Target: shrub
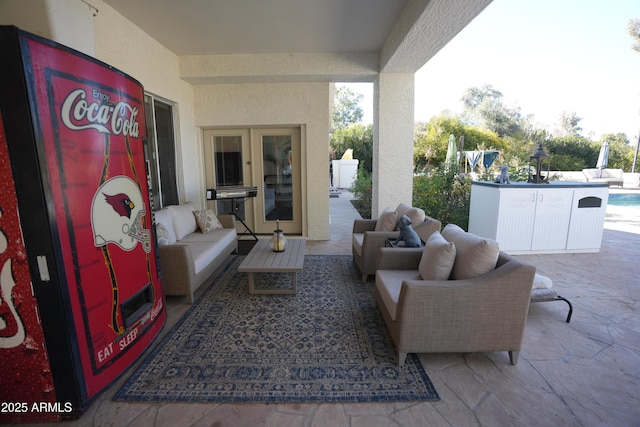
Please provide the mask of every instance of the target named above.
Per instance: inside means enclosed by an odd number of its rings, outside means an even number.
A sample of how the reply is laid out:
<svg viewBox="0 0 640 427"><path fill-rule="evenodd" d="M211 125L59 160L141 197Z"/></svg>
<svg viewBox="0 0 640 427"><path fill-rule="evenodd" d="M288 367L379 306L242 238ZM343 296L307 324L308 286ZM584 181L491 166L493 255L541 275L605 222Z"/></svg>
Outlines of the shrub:
<svg viewBox="0 0 640 427"><path fill-rule="evenodd" d="M471 178L458 174L453 169L447 170L441 166L434 170L430 175L418 176L414 177L413 194L413 206L423 209L427 215L442 222L443 228L446 224L454 223L466 230L468 229L469 212L471 185Z"/></svg>
<svg viewBox="0 0 640 427"><path fill-rule="evenodd" d="M372 193L372 174L364 168L359 168L356 179L350 191L354 194L354 199L352 203L356 209L364 219L371 219Z"/></svg>

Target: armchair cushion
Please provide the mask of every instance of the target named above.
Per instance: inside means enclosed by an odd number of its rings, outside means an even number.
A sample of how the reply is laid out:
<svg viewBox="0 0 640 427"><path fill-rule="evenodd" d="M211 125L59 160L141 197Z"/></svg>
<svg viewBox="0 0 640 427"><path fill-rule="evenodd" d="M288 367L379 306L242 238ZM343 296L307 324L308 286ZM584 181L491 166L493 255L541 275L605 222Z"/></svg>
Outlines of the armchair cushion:
<svg viewBox="0 0 640 427"><path fill-rule="evenodd" d="M365 233L353 233L352 236L352 246L355 251L357 255L362 256L363 245L364 237Z"/></svg>
<svg viewBox="0 0 640 427"><path fill-rule="evenodd" d="M484 274L494 269L500 252L498 244L495 240L483 238L467 232L455 224L448 224L442 231L443 237L450 242L454 243L456 250L456 255L451 277L453 280L470 279Z"/></svg>
<svg viewBox="0 0 640 427"><path fill-rule="evenodd" d="M397 307L399 300L403 282L406 281L420 280L420 277L417 271L413 270L378 270L376 273L376 287L380 295L382 301L391 319L395 321L396 317Z"/></svg>
<svg viewBox="0 0 640 427"><path fill-rule="evenodd" d="M446 280L450 277L456 257L456 249L455 244L444 239L440 232L434 231L428 239L425 245L419 265L418 269L420 277L424 280Z"/></svg>
<svg viewBox="0 0 640 427"><path fill-rule="evenodd" d="M397 213L389 208L386 208L380 215L376 223L375 231L394 231L396 228L397 217Z"/></svg>

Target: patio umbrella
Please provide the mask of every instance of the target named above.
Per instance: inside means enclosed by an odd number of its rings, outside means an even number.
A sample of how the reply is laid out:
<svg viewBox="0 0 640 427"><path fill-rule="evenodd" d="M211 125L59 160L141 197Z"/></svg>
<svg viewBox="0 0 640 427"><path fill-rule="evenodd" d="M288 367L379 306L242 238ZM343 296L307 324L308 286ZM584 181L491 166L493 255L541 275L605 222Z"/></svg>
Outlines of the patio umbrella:
<svg viewBox="0 0 640 427"><path fill-rule="evenodd" d="M600 175L602 175L602 169L603 169L607 168L608 164L609 150L609 146L608 141L605 141L601 147L596 165L596 169L600 169Z"/></svg>
<svg viewBox="0 0 640 427"><path fill-rule="evenodd" d="M457 146L455 136L451 133L448 142L448 147L445 160L447 167L453 165L457 170Z"/></svg>

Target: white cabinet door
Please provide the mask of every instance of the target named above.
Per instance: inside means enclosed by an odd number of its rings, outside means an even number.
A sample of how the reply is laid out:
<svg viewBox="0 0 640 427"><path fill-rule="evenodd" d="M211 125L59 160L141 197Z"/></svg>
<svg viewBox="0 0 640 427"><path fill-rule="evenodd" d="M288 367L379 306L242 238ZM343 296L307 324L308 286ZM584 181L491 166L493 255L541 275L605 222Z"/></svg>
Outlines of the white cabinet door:
<svg viewBox="0 0 640 427"><path fill-rule="evenodd" d="M532 240L536 211L536 206L537 192L534 190L529 190L518 188L512 189L500 189L500 196L496 236L495 238L501 249L507 252L512 251L526 251L531 249Z"/></svg>
<svg viewBox="0 0 640 427"><path fill-rule="evenodd" d="M573 196L573 189L540 189L537 191L535 215L535 220L531 245L531 250L562 250L566 248Z"/></svg>
<svg viewBox="0 0 640 427"><path fill-rule="evenodd" d="M608 197L608 187L591 189L577 189L574 194L573 207L571 215L567 245L567 250L584 250L595 251L599 250L601 244Z"/></svg>

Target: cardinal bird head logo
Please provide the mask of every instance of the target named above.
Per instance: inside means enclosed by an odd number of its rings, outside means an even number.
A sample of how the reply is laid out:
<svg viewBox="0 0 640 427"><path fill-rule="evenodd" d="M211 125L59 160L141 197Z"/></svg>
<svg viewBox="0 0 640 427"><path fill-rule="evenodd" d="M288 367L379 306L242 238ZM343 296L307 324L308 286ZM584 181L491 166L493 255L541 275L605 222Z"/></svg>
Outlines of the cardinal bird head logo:
<svg viewBox="0 0 640 427"><path fill-rule="evenodd" d="M149 253L151 248L150 231L144 221L146 213L145 205L139 185L129 177L120 175L109 179L102 184L94 194L91 210L91 221L94 238L94 246L100 247L110 244L114 244L127 251L134 250L138 243L142 244L145 252Z"/></svg>
<svg viewBox="0 0 640 427"><path fill-rule="evenodd" d="M114 195L103 194L105 197L106 202L113 207L113 208L120 216L124 216L130 219L132 210L135 208L135 204L131 200L131 198L126 193L121 193Z"/></svg>

